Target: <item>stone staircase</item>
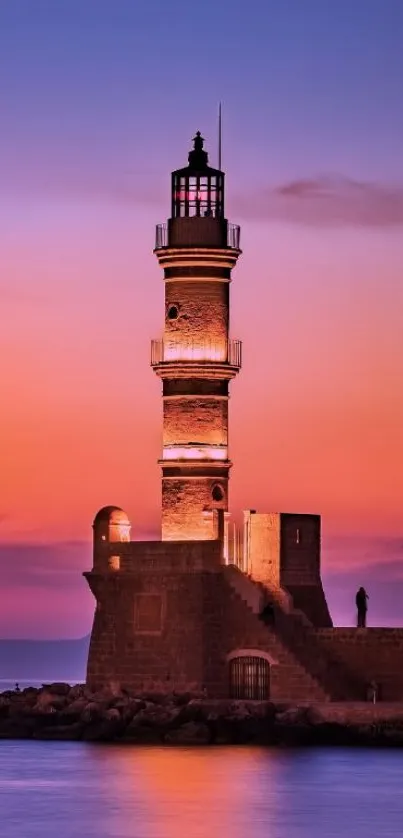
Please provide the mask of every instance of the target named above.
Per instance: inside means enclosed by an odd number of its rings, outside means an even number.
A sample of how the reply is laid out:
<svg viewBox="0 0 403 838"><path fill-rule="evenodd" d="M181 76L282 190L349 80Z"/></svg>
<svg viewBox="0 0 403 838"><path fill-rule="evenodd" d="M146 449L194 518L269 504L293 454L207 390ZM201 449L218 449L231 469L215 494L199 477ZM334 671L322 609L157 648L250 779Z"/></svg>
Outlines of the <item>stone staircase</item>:
<svg viewBox="0 0 403 838"><path fill-rule="evenodd" d="M276 637L279 644L320 688L326 696L326 701L365 701L365 684L357 677L339 660L331 656L330 650L325 652L317 637L315 629L304 613L293 608L292 597L285 591L272 591L262 584L254 581L236 567L231 565L224 568L227 580L233 589L260 621L266 625L268 632ZM266 618L261 614L265 605L270 605Z"/></svg>
<svg viewBox="0 0 403 838"><path fill-rule="evenodd" d="M232 611L237 614L237 619L243 619L245 645L253 648L257 646L268 653L278 665L273 672L273 678L280 672L280 678L276 691L276 700L291 701L298 701L327 702L331 701L331 696L322 685L300 662L293 652L283 641L281 637L260 619L260 615L266 593L255 583L235 567L226 565L223 569L223 576L230 590L233 602Z"/></svg>

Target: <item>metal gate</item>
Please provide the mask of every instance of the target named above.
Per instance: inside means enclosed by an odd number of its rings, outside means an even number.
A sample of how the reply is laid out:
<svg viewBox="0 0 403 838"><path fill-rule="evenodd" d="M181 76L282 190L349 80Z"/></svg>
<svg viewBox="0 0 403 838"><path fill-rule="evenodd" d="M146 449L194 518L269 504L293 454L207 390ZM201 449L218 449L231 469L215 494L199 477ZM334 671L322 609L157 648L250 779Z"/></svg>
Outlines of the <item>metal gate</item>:
<svg viewBox="0 0 403 838"><path fill-rule="evenodd" d="M244 656L235 658L230 661L230 697L235 699L266 700L270 697L270 664L266 659L255 656Z"/></svg>

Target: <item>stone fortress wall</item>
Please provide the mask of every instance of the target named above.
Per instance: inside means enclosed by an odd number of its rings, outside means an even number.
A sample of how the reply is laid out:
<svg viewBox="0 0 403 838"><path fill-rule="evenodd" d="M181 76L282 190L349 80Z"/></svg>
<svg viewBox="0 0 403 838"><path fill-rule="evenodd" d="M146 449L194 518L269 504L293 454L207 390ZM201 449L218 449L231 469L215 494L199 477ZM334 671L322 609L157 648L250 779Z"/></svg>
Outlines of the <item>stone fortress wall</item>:
<svg viewBox="0 0 403 838"><path fill-rule="evenodd" d="M220 539L189 542L137 542L127 540L127 518L121 510L106 509L109 521L105 532L102 509L94 525L94 562L92 570L85 574L97 603L89 655L87 681L92 690L110 686L134 692L149 690L163 692L204 690L210 697L225 698L231 693L230 666L233 659L258 657L268 662L270 673L268 691L273 701L295 702L366 701L369 682L377 681L380 699L391 702L403 700L403 629L346 629L332 628L320 578L320 520L318 516L245 514L245 554L240 560L248 566L243 570L225 561L223 543ZM310 568L301 570L296 552L299 545ZM268 622L260 616L268 603L271 617ZM119 540L119 526L123 528L124 540ZM280 579L287 581L289 586L277 584Z"/></svg>

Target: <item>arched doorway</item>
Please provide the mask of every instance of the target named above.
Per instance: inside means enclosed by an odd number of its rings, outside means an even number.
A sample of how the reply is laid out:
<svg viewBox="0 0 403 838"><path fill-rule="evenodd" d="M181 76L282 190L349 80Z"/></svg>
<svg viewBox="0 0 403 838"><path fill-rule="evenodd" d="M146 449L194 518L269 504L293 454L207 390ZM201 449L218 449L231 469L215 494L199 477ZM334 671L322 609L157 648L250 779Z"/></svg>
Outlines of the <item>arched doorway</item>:
<svg viewBox="0 0 403 838"><path fill-rule="evenodd" d="M266 657L262 657L255 655L242 655L238 657L232 657L229 662L229 679L230 697L234 699L265 700L269 699L270 695L270 664Z"/></svg>

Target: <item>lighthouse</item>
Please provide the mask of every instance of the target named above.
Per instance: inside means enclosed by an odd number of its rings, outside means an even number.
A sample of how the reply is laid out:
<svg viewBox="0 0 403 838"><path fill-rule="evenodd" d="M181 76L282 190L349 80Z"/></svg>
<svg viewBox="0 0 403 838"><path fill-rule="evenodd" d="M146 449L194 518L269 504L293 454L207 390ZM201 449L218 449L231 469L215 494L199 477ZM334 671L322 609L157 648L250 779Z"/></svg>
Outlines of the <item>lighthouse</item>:
<svg viewBox="0 0 403 838"><path fill-rule="evenodd" d="M243 549L231 550L225 531L230 469L228 407L230 382L241 369L241 343L230 334L230 287L232 271L240 254L240 228L225 217L225 173L209 166L203 138L197 132L185 167L171 173L171 214L167 222L157 226L155 254L163 271L165 302L163 335L152 343L150 364L162 383L163 427L160 463L162 474L162 539L144 542L137 537L140 522L131 520L122 507L110 503L99 510L93 521L93 564L84 574L96 601L87 668L87 687L119 693L201 694L217 698L293 700L356 700L362 689L328 665L325 646L333 643L331 635L315 635L316 630L331 629L332 624L320 576L320 515L244 510L243 538L236 541ZM139 712L131 723L128 736L143 742L142 716ZM121 719L114 730L121 730Z"/></svg>
<svg viewBox="0 0 403 838"><path fill-rule="evenodd" d="M162 451L159 462L162 470L162 541L187 541L223 538L224 514L228 509L228 488L230 467L228 411L229 383L241 369L241 342L230 337L230 292L231 274L240 254L240 227L229 222L225 216L225 173L210 166L202 135L197 131L186 167L173 171L171 177L171 215L167 222L157 225L155 254L164 273L165 299L163 338L152 341L151 364L162 383L163 417Z"/></svg>

